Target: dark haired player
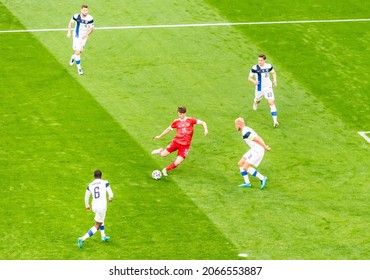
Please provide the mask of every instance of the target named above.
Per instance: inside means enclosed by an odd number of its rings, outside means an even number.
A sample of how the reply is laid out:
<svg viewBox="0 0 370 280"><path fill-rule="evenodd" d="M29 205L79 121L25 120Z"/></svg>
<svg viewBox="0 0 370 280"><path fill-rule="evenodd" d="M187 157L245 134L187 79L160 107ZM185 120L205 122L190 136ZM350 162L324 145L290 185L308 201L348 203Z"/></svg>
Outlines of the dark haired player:
<svg viewBox="0 0 370 280"><path fill-rule="evenodd" d="M207 124L203 121L195 118L187 117L186 114L186 106L180 106L177 111L178 115L178 119L175 119L169 127L164 130L161 134L154 137L155 141L161 138L165 135L168 134L171 130L176 129L176 135L171 142L165 149L161 148L152 151L152 154L159 154L163 157L167 156L171 153L177 150L177 157L175 161L162 170L163 175L167 177L167 171L171 170L175 168L185 159L189 152L194 130L193 129L194 125L199 124L203 126L204 130L204 137L208 134Z"/></svg>

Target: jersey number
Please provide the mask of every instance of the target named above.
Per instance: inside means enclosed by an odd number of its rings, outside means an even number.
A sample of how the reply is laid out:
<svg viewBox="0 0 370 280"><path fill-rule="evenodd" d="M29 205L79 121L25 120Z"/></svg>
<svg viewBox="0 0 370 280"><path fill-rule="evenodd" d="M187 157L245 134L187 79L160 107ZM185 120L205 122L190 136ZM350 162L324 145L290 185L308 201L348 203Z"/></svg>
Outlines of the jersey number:
<svg viewBox="0 0 370 280"><path fill-rule="evenodd" d="M100 197L100 191L99 187L95 187L94 190L94 198L97 199Z"/></svg>

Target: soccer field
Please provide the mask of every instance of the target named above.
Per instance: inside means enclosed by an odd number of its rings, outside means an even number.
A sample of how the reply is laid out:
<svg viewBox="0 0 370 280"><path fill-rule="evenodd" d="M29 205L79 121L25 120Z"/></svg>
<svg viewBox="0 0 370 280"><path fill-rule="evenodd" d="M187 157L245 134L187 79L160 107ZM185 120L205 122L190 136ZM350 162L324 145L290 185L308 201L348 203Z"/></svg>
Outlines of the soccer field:
<svg viewBox="0 0 370 280"><path fill-rule="evenodd" d="M75 67L68 64L72 52L71 41L66 38L66 29L71 16L80 11L80 4L69 1L17 1L0 0L0 95L0 155L1 176L0 201L3 233L0 238L0 260L239 260L242 252L250 260L370 260L370 144L358 132L370 132L369 62L370 58L370 16L362 1L354 0L334 4L332 0L310 1L306 4L278 0L273 3L229 0L88 1L90 15L94 16L96 30L89 38L81 60L85 75L79 76ZM166 178L156 181L151 178L151 171L167 166L175 158L173 154L166 158L152 156L151 151L170 142L175 132L156 142L152 137L161 133L177 116L177 105L187 105L189 115L208 122L209 136L203 137L202 126L197 125L189 157ZM77 248L77 239L93 225L93 214L84 210L84 193L95 169L103 170L103 179L109 180L115 197L107 212L106 232L112 239L102 244L99 233L85 242L83 249ZM248 125L255 129L272 149L266 154L258 170L269 178L266 189L260 192L258 179L251 178L252 188L243 190L237 186L243 182L236 164L247 148L233 125L236 117L244 117ZM262 101L257 111L252 110L254 88L247 80L247 76L259 53L267 54L267 62L273 64L278 76L278 87L274 89L280 125L274 130L266 99Z"/></svg>

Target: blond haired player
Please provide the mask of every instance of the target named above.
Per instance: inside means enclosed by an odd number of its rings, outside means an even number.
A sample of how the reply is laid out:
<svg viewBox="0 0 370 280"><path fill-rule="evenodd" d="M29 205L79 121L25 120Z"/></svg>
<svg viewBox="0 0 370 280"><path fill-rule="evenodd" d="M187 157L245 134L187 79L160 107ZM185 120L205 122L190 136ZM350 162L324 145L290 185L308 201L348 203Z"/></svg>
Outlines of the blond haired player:
<svg viewBox="0 0 370 280"><path fill-rule="evenodd" d="M261 183L260 189L262 190L266 187L267 177L258 172L254 167L258 167L262 160L264 155L264 151L270 151L270 147L266 145L263 139L251 128L246 126L243 118L240 117L235 120L235 126L238 131L241 131L242 138L250 148L242 157L239 161L238 164L240 172L244 180L244 184L238 185L241 187L250 187L251 185L249 180L248 173L255 177L259 179Z"/></svg>

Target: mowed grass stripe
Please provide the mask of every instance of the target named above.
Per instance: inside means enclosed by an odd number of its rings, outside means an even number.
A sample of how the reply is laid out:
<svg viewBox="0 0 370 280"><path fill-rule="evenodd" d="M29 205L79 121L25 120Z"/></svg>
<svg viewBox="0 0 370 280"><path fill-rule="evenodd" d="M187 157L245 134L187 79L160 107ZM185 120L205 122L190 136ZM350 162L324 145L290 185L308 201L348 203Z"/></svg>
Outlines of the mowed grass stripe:
<svg viewBox="0 0 370 280"><path fill-rule="evenodd" d="M126 32L95 32L84 56L87 74L81 82L128 132L138 140L148 154L157 145L150 138L164 129L162 122L167 126L174 117L173 105L185 102L191 109L188 115L203 117L210 125L210 137L204 138L196 134L191 154L181 168L175 172L173 177L183 189L234 243L253 259L289 259L293 258L314 259L367 258L369 251L366 242L366 217L368 194L365 182L359 179L368 175L366 160L361 155L364 145L358 147L356 140L342 137L347 128L327 111L321 102L311 96L310 90L295 82L295 77L285 69L284 62L268 51L268 57L280 72L278 92L282 129L272 131L266 103L255 115L250 108L252 89L247 87L245 75L260 49L249 37L232 28L224 33L210 27L207 31L185 32L132 31ZM235 165L245 147L234 130L233 122L237 114L246 116L250 122L273 147L273 152L267 155L260 170L269 175L270 183L266 193L256 189L243 191L234 187L241 181ZM207 19L219 17L207 7L195 5L189 13L184 13L181 5L174 8L158 3L149 7L138 7L131 3L126 10L133 13L124 20L146 19L149 14L152 21L165 17L167 10L179 17L201 15ZM53 53L64 66L69 55L70 42L53 44ZM38 38L48 47L55 41L55 35L37 34ZM107 5L94 15L103 18L108 11L114 12L114 7ZM361 160L351 167L351 175L342 161L351 161L352 157ZM258 10L268 11L273 19L276 9L262 9L259 5ZM158 159L158 164L166 164L169 159ZM299 54L294 48L290 48L291 55ZM321 144L331 143L329 151ZM109 18L111 25L120 18ZM342 151L350 149L352 153L343 155ZM291 93L295 99L288 97L285 92ZM259 29L260 34L269 29ZM271 41L279 41L274 36ZM279 29L283 34L285 29Z"/></svg>
<svg viewBox="0 0 370 280"><path fill-rule="evenodd" d="M159 189L149 175L155 164L129 134L121 128L78 82L69 75L43 46L29 33L14 37L2 36L0 46L2 54L0 65L4 72L0 79L2 100L1 137L0 144L3 187L0 192L0 201L3 206L3 225L7 230L2 236L0 259L224 259L237 258L236 253L219 231L171 180L163 181ZM99 235L86 242L84 250L79 250L76 245L77 236L85 233L92 225L93 215L84 211L83 199L86 185L91 179L94 168L101 168L115 191L115 201L110 206L106 223L107 232L113 239L107 244L100 244ZM7 22L15 21L8 13ZM206 251L197 249L206 246Z"/></svg>

